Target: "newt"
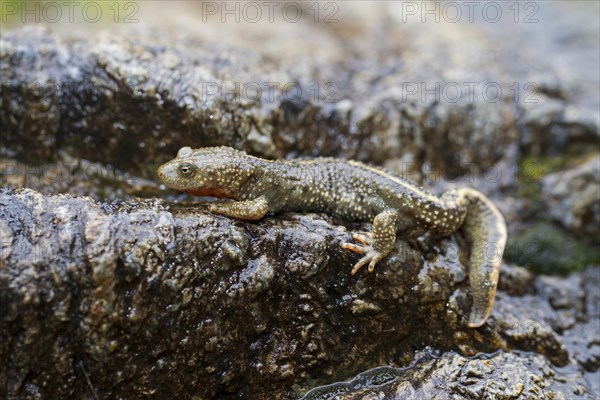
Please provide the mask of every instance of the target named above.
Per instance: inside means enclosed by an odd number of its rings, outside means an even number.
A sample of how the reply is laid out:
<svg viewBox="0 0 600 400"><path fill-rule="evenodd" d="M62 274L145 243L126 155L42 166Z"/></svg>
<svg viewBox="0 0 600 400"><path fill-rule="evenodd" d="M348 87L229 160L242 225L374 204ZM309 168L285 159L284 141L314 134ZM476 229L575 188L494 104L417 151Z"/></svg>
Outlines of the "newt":
<svg viewBox="0 0 600 400"><path fill-rule="evenodd" d="M231 199L231 202L216 202L209 205L209 212L241 220L261 220L267 213L294 212L323 212L342 219L357 221L372 221L371 233L351 235L357 243L343 243L342 247L362 255L350 273L354 275L367 264L369 273L373 271L378 262L391 253L395 245L397 235L408 240L427 234L437 237L448 236L458 230L462 231L471 246L470 257L469 280L473 301L468 326L473 328L483 326L492 311L502 257L507 237L506 225L502 214L485 195L473 189L463 188L449 190L438 197L408 181L371 166L355 161L326 158L310 160L268 160L255 157L229 147L211 147L195 149L184 147L179 150L176 158L159 167L158 176L166 186L193 195Z"/></svg>

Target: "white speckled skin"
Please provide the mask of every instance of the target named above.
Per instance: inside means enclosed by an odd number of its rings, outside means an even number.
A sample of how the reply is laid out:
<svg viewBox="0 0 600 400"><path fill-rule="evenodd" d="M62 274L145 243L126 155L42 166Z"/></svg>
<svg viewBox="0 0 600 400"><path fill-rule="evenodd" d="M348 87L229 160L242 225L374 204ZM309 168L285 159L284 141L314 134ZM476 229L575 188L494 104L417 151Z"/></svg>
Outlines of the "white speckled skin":
<svg viewBox="0 0 600 400"><path fill-rule="evenodd" d="M353 275L363 266L369 264L368 271L373 271L376 264L393 250L397 234L405 238L415 238L427 232L437 236L446 236L461 228L471 242L471 257L470 280L474 301L469 323L470 328L483 325L491 313L502 255L506 241L506 227L503 217L493 204L481 193L469 188L448 191L438 198L412 183L377 169L358 162L332 159L323 159L296 161L270 161L250 156L243 152L226 147L192 149L184 146L175 158L158 169L159 178L169 187L192 194L232 199L236 202L210 205L211 212L239 219L258 220L268 212L298 211L303 212L323 212L345 219L358 221L373 220L372 232L368 236L358 235L353 236L361 245L346 243L342 247L364 255L351 271ZM497 247L496 257L491 259L484 254L492 244Z"/></svg>

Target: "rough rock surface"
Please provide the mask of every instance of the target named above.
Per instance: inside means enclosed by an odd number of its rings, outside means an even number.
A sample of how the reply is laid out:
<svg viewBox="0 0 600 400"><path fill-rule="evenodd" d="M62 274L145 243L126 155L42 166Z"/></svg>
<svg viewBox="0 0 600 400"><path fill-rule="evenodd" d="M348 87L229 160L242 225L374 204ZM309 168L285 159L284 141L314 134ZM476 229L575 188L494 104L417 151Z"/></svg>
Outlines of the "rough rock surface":
<svg viewBox="0 0 600 400"><path fill-rule="evenodd" d="M375 274L349 275L354 256L339 248L341 243L350 239L347 229L326 216L290 214L249 224L207 214L200 206L175 206L159 200L108 205L66 195L48 196L29 190L2 193L0 197L0 234L2 241L0 272L0 301L3 311L0 329L0 358L12 366L0 373L0 387L9 399L33 397L38 393L45 398L71 397L77 393L107 398L157 398L161 396L213 398L285 398L297 396L310 385L335 381L373 366L411 361L414 350L427 347L457 351L464 355L523 349L546 357L510 355L488 374L525 373L524 365L534 360L526 375L552 363L560 367L576 361L581 369L597 375L599 364L596 325L600 269L593 268L566 281L552 277L534 279L522 268L505 266L493 317L485 327L476 330L465 327L470 303L464 264L467 255L454 239L423 243L429 250L423 254L400 242L397 253L381 264ZM556 384L557 393L570 394L571 385L561 385L562 373L546 374L540 383L524 382L527 393ZM463 358L449 360L439 373L471 368ZM489 375L472 373L477 385L484 387ZM510 392L517 389L509 385L499 390ZM185 384L173 384L185 374ZM578 388L582 396L592 392Z"/></svg>
<svg viewBox="0 0 600 400"><path fill-rule="evenodd" d="M600 156L596 156L579 167L547 175L542 180L544 198L548 199L550 215L570 230L585 238L590 242L600 243Z"/></svg>
<svg viewBox="0 0 600 400"><path fill-rule="evenodd" d="M502 287L511 288L512 296L506 296L502 291L495 314L501 336L521 340L519 348L523 348L523 343L530 342L529 352L516 351L467 357L450 351L434 358L431 353L419 354L411 366L404 368L380 368L360 374L352 380L312 389L301 400L329 399L334 394L338 394L335 400L372 399L398 400L407 398L452 399L598 399L600 387L600 344L599 308L600 300L600 268L594 267L572 276L567 280L543 276L532 282L523 269L515 268L504 272ZM547 335L558 336L561 350L569 354L567 362L557 362L533 353L539 350L539 346L534 344L536 335ZM514 314L522 317L518 321L514 319ZM503 320L511 322L503 327ZM518 343L509 339L507 343ZM527 310L534 311L528 315Z"/></svg>
<svg viewBox="0 0 600 400"><path fill-rule="evenodd" d="M483 399L538 399L542 400L561 399L596 399L590 392L590 384L573 368L555 368L542 356L517 352L497 354L473 358L466 358L458 354L449 352L438 358L425 356L417 360L414 365L403 369L382 368L363 373L349 382L332 385L326 388L317 388L307 394L302 400L310 400L328 398L331 393L337 393L335 400L383 399L389 400L418 399L444 400L449 398L474 400Z"/></svg>
<svg viewBox="0 0 600 400"><path fill-rule="evenodd" d="M195 395L205 398L235 398L244 394L263 399L276 394L287 398L292 382L324 376L338 379L343 371L358 371L438 340L437 346L452 348L461 343L473 352L478 348L488 352L504 345L498 337L495 343L479 340L474 331L463 328L459 340L435 333L447 330L447 324L464 325L468 297L457 288L465 286L465 274L455 252L443 250L453 242L447 241L425 261L412 248L382 265L381 273L353 278L341 265L352 266L353 256L339 247L351 237L345 229L318 215L291 215L248 224L206 214L196 207L171 207L162 200L102 207L88 198L42 195L29 190L2 194L0 216L3 244L0 290L2 297L2 359L13 365L0 379L10 399L38 391L55 399L79 392L106 397L148 397L168 394L177 398ZM185 386L166 385L185 373ZM53 369L31 367L40 363ZM385 340L371 340L375 333ZM445 306L452 295L451 308Z"/></svg>
<svg viewBox="0 0 600 400"><path fill-rule="evenodd" d="M375 8L365 19L364 10L347 7L338 24L273 24L248 27L185 23L158 32L143 28L78 37L58 36L37 27L5 33L1 40L2 102L0 106L5 155L30 163L55 162L60 149L74 157L107 164L146 178L153 177L157 165L175 154L181 145L200 146L227 144L264 156L331 155L380 163L398 157L420 172L423 166L435 170L441 169L452 179L469 172L486 170L501 160L514 163L517 150L553 155L556 147L589 145L598 139L599 114L579 106L580 113L569 112L579 93L579 86L571 82L556 65L545 65L544 74L523 67L536 62L495 38L501 26L490 33L471 25L444 23L428 25L400 23L396 9ZM258 99L253 92L258 86L263 96ZM499 91L483 91L487 84ZM581 33L587 37L594 34L592 29ZM464 82L478 83L472 90ZM594 65L590 55L589 77Z"/></svg>

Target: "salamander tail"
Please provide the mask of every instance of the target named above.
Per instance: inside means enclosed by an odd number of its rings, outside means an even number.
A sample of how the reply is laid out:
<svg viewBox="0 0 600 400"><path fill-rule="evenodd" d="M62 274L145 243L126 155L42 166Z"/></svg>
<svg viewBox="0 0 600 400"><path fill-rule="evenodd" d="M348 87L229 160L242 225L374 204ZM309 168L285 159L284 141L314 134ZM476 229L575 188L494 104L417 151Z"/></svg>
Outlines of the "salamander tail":
<svg viewBox="0 0 600 400"><path fill-rule="evenodd" d="M492 311L503 253L506 245L507 235L506 223L501 213L485 195L473 189L464 188L457 191L462 204L467 207L467 214L461 228L471 245L469 279L473 301L472 309L469 319L468 326L472 328L480 327L485 323Z"/></svg>

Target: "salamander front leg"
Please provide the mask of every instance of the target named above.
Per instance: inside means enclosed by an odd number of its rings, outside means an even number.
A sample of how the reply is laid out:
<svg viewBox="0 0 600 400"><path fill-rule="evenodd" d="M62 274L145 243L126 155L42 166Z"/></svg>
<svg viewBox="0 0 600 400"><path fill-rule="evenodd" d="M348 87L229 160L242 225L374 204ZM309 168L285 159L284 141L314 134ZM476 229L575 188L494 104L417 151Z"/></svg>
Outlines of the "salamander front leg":
<svg viewBox="0 0 600 400"><path fill-rule="evenodd" d="M396 239L396 235L398 215L397 211L393 210L385 210L376 216L373 221L372 227L372 231L366 235L353 234L353 238L363 245L358 245L350 243L343 243L341 247L364 255L355 265L351 272L353 276L362 267L368 264L368 271L372 273L377 263L391 252L394 246Z"/></svg>
<svg viewBox="0 0 600 400"><path fill-rule="evenodd" d="M256 199L247 201L236 201L224 203L213 203L209 205L209 211L213 213L241 220L259 220L263 218L268 211L268 204L266 199L263 195Z"/></svg>

